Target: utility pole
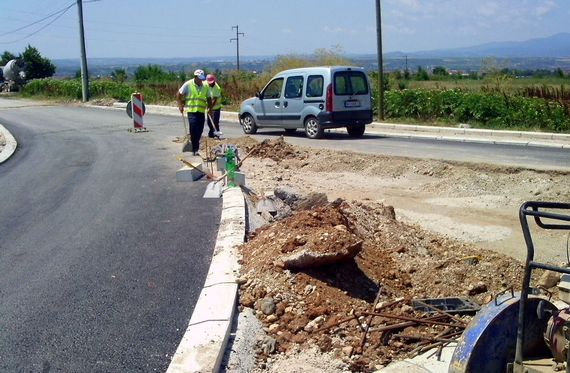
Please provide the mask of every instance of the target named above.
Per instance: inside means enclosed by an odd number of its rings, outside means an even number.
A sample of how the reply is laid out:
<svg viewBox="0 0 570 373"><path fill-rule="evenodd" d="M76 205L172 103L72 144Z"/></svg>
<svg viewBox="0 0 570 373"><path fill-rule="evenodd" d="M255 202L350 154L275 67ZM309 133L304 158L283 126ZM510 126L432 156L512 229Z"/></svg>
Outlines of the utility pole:
<svg viewBox="0 0 570 373"><path fill-rule="evenodd" d="M81 49L81 64L82 86L82 102L88 102L89 98L88 74L85 41L84 34L83 15L82 0L77 0L78 11L79 21L80 45Z"/></svg>
<svg viewBox="0 0 570 373"><path fill-rule="evenodd" d="M230 41L231 42L235 40L237 45L237 69L238 73L240 69L239 58L239 36L245 36L244 33L240 33L239 30L239 25L235 25L237 26L232 26L232 30L235 29L236 29L236 36L235 38L231 38Z"/></svg>
<svg viewBox="0 0 570 373"><path fill-rule="evenodd" d="M378 115L380 120L384 120L384 89L383 66L382 36L381 19L381 0L376 0L376 12L377 34L377 42L378 64L378 86L379 94L378 111Z"/></svg>

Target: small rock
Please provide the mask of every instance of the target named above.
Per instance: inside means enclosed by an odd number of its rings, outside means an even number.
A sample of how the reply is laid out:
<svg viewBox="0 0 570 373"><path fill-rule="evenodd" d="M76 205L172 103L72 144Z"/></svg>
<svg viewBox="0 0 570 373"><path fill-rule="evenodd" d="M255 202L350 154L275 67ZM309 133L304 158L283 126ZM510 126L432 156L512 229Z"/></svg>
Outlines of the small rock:
<svg viewBox="0 0 570 373"><path fill-rule="evenodd" d="M342 351L345 355L350 357L352 355L354 348L351 346L347 346L342 348Z"/></svg>
<svg viewBox="0 0 570 373"><path fill-rule="evenodd" d="M275 323L273 325L272 323L269 327L269 331L272 332L276 331L279 327L279 324Z"/></svg>
<svg viewBox="0 0 570 373"><path fill-rule="evenodd" d="M272 323L278 320L278 319L277 315L273 314L272 314L268 316L267 316L266 320L271 323Z"/></svg>
<svg viewBox="0 0 570 373"><path fill-rule="evenodd" d="M487 291L488 289L486 284L482 282L478 282L478 283L473 285L473 284L469 286L468 291L468 295L475 295L483 293Z"/></svg>
<svg viewBox="0 0 570 373"><path fill-rule="evenodd" d="M307 332L311 332L319 328L320 326L325 320L324 316L318 316L313 320L308 323L304 328L305 331Z"/></svg>
<svg viewBox="0 0 570 373"><path fill-rule="evenodd" d="M268 336L264 336L258 343L258 347L266 354L271 354L276 351L275 350L276 346L276 341L275 339Z"/></svg>
<svg viewBox="0 0 570 373"><path fill-rule="evenodd" d="M548 271L547 269L542 275L539 280L537 284L540 287L547 289L551 288L557 285L560 280L561 274L553 271Z"/></svg>
<svg viewBox="0 0 570 373"><path fill-rule="evenodd" d="M273 299L274 298L266 297L268 298L264 298L259 301L258 307L261 312L266 315L270 315L274 313L276 309L276 305Z"/></svg>

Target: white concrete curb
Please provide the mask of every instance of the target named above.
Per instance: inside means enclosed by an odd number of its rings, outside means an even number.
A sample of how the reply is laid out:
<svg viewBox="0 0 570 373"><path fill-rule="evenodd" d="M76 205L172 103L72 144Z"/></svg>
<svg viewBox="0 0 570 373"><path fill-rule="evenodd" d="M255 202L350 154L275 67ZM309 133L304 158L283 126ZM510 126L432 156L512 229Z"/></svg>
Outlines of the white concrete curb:
<svg viewBox="0 0 570 373"><path fill-rule="evenodd" d="M239 270L237 247L244 242L245 234L245 200L240 188L230 188L223 191L223 204L220 225L212 260L205 283L196 305L187 329L166 373L196 373L217 372L221 364L231 328L237 297Z"/></svg>
<svg viewBox="0 0 570 373"><path fill-rule="evenodd" d="M15 151L17 147L17 142L10 132L2 125L0 123L0 131L3 135L5 139L6 143L4 147L0 153L0 164L1 164L11 157Z"/></svg>
<svg viewBox="0 0 570 373"><path fill-rule="evenodd" d="M428 126L378 122L374 122L367 126L366 132L389 137L410 139L415 138L465 142L504 145L511 145L545 147L570 149L570 134L566 134L520 131L495 130ZM181 115L176 107L163 106L159 105L146 105L147 113L166 115ZM233 122L239 122L238 112L221 111L221 120ZM122 109L126 109L126 103L115 103L112 108ZM558 141L555 143L551 143L532 141L532 139ZM344 128L329 130L335 132L346 132Z"/></svg>

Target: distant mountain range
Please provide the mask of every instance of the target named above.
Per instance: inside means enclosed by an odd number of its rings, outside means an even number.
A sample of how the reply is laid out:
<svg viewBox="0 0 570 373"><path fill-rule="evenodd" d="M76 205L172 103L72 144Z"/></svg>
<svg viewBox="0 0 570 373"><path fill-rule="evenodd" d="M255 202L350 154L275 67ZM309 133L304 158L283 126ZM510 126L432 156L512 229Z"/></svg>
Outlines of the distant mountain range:
<svg viewBox="0 0 570 373"><path fill-rule="evenodd" d="M495 42L463 48L444 49L414 52L390 52L384 54L384 64L388 71L399 70L409 67L413 69L417 66L429 67L439 66L466 71L479 71L483 57L493 57L503 61L503 66L519 69L540 69L553 70L559 68L567 72L570 71L570 33L561 33L543 38L538 38L520 42ZM236 66L235 56L220 56L216 57L168 58L88 58L89 73L94 76L109 76L115 69L126 69L129 74L133 74L138 67L150 64L158 65L170 71L191 71L196 68L201 68L209 71L222 70L234 70ZM260 72L265 70L275 60L276 56L241 56L240 61L243 70ZM57 67L56 76L63 77L73 76L78 73L80 66L79 59L57 59L52 61ZM370 54L350 54L346 56L356 65L361 66L370 71L377 70L377 56L374 52Z"/></svg>
<svg viewBox="0 0 570 373"><path fill-rule="evenodd" d="M531 39L526 41L516 42L493 42L464 48L442 49L413 52L392 52L384 54L386 58L402 58L406 56L414 58L478 58L486 57L507 58L543 58L545 57L558 58L570 57L570 33L560 33L548 37Z"/></svg>

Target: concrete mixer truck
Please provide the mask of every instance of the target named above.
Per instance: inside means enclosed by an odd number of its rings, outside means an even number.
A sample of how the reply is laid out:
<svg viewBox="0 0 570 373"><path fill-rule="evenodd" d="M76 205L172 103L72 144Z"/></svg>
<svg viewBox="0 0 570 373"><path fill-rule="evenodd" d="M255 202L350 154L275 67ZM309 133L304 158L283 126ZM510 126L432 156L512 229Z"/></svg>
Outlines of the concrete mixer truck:
<svg viewBox="0 0 570 373"><path fill-rule="evenodd" d="M22 85L26 82L26 76L24 68L24 64L22 60L18 59L13 59L8 61L6 65L0 67L0 92L7 92L18 91Z"/></svg>

